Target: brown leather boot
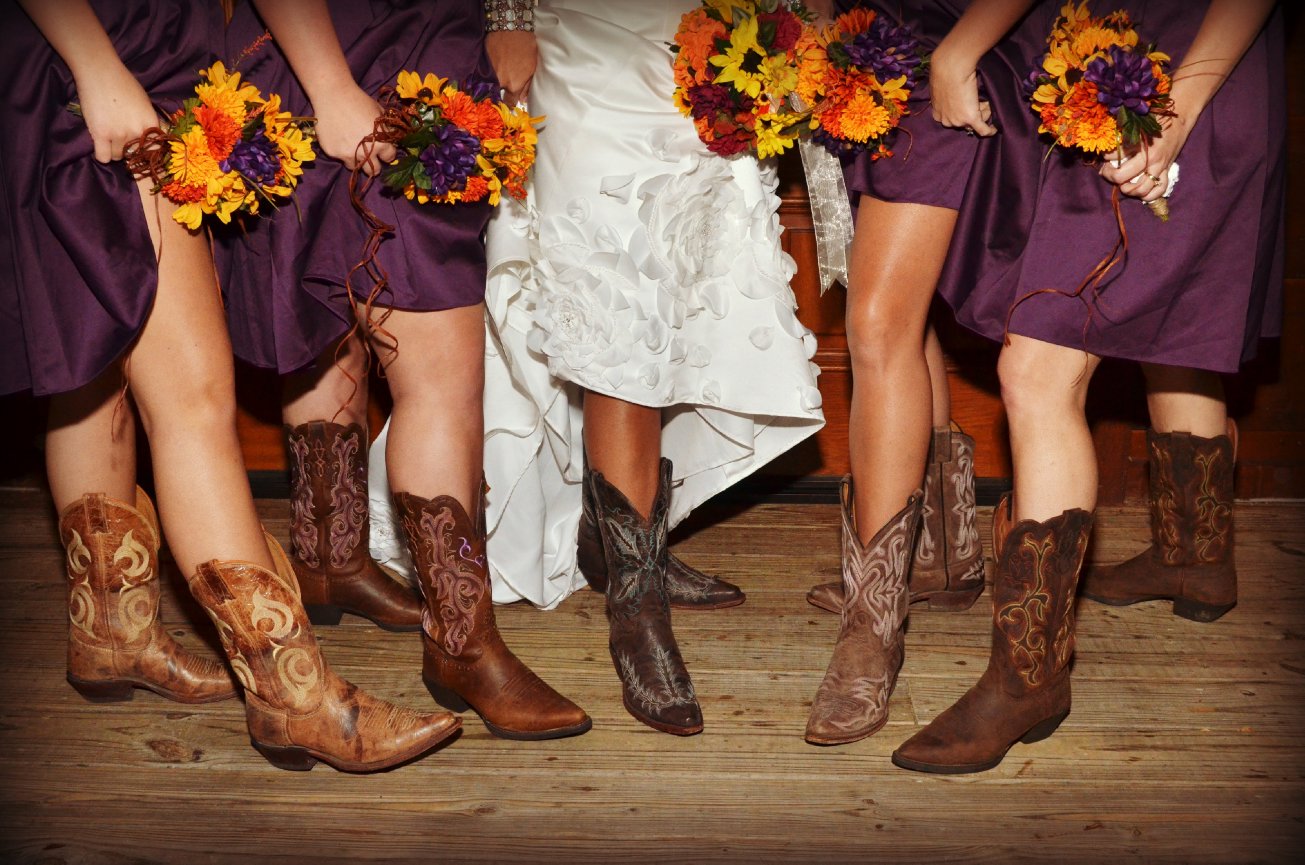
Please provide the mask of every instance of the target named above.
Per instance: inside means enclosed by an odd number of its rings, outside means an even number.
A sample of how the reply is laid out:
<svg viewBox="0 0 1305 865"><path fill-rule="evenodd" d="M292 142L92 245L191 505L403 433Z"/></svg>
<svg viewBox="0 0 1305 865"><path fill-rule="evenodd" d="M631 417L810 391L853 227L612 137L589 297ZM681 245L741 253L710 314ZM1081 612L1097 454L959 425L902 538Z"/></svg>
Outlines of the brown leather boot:
<svg viewBox="0 0 1305 865"><path fill-rule="evenodd" d="M64 510L60 520L60 536L66 550L69 621L67 676L69 683L90 702L130 701L136 688L146 689L182 703L208 703L236 696L235 682L219 660L194 656L177 644L158 619L161 590L158 580L159 529L155 510L147 495L137 488L135 508L99 493L87 494Z"/></svg>
<svg viewBox="0 0 1305 865"><path fill-rule="evenodd" d="M659 487L649 516L645 519L626 497L597 471L588 476L609 579L605 588L609 626L609 649L622 686L624 706L633 717L654 729L677 735L692 735L703 730L702 716L692 683L671 628L671 614L665 586L668 565L667 528L672 466L669 460L662 458L659 467Z"/></svg>
<svg viewBox="0 0 1305 865"><path fill-rule="evenodd" d="M747 597L740 587L722 579L712 577L688 565L668 551L668 565L665 582L667 596L671 607L683 609L711 610L741 605ZM601 535L597 526L588 466L586 464L582 493L582 514L578 532L578 565L589 586L596 592L605 593L608 579L607 566Z"/></svg>
<svg viewBox="0 0 1305 865"><path fill-rule="evenodd" d="M367 481L367 438L362 426L316 421L285 429L291 458L292 506L291 544L292 561L311 623L318 625L338 625L344 611L366 618L388 631L418 631L421 626L421 603L419 597L405 585L385 573L369 555L369 511Z"/></svg>
<svg viewBox="0 0 1305 865"><path fill-rule="evenodd" d="M247 723L253 746L272 764L281 769L307 771L320 760L341 771L362 773L388 769L421 756L458 731L462 720L447 712L419 713L373 697L337 676L323 658L300 599L290 561L274 539L267 537L268 546L277 565L274 572L248 562L213 561L200 565L190 580L190 591L213 619L238 680L245 689Z"/></svg>
<svg viewBox="0 0 1305 865"><path fill-rule="evenodd" d="M908 607L908 570L920 521L922 491L916 489L900 512L896 513L865 546L860 541L855 524L851 476L845 477L841 485L843 594L846 599L841 608L841 627L827 671L814 699L805 737L809 743L823 745L843 744L866 738L881 729L888 719L888 704L903 660L905 623Z"/></svg>
<svg viewBox="0 0 1305 865"><path fill-rule="evenodd" d="M974 440L956 428L934 428L924 480L921 527L916 543L910 579L910 603L924 602L929 610L962 611L971 607L984 589L984 560L975 515ZM843 583L837 581L815 585L808 593L807 600L813 605L831 612L839 612L843 598Z"/></svg>
<svg viewBox="0 0 1305 865"><path fill-rule="evenodd" d="M423 678L433 697L447 708L475 710L493 735L514 740L543 740L578 735L591 729L592 721L582 709L550 687L509 650L496 627L485 548L485 528L482 492L475 523L456 499L447 495L429 499L398 492L395 499L425 602L423 617Z"/></svg>
<svg viewBox="0 0 1305 865"><path fill-rule="evenodd" d="M1233 487L1234 445L1231 436L1202 438L1179 432L1164 434L1148 431L1152 544L1142 553L1117 565L1088 567L1083 578L1083 596L1116 607L1157 599L1173 599L1173 614L1195 621L1213 622L1234 607L1237 601L1237 581L1233 555Z"/></svg>
<svg viewBox="0 0 1305 865"><path fill-rule="evenodd" d="M1073 607L1076 587L1093 522L1092 514L1075 508L1041 524L1028 519L1013 526L1004 538L999 534L1009 522L1009 511L994 526L995 547L1000 550L994 584L993 634L989 665L979 681L957 702L896 750L892 762L902 768L931 773L958 774L984 771L997 765L1016 742L1032 743L1050 736L1070 712L1071 696L1069 663L1074 647L1075 620ZM1010 508L1008 496L998 508Z"/></svg>

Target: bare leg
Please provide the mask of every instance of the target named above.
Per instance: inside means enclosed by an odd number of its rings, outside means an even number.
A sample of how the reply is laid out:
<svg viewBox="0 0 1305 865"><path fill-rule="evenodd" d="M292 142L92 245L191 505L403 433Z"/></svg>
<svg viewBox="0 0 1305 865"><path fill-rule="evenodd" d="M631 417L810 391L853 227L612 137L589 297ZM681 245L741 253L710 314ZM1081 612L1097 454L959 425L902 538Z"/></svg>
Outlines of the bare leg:
<svg viewBox="0 0 1305 865"><path fill-rule="evenodd" d="M392 311L384 326L399 346L397 351L378 346L378 353L385 369L394 403L386 455L391 490L428 498L450 494L471 511L475 506L483 476L484 306L479 305L435 312Z"/></svg>
<svg viewBox="0 0 1305 865"><path fill-rule="evenodd" d="M948 427L951 420L951 411L950 390L943 351L935 329L931 323L926 329L924 349L930 380L932 396L932 427L937 428Z"/></svg>
<svg viewBox="0 0 1305 865"><path fill-rule="evenodd" d="M858 533L864 543L903 506L907 498L921 484L936 407L925 347L927 315L954 228L956 211L918 204L892 204L864 196L858 210L858 224L871 227L855 234L851 253L847 310L847 333L853 368L854 390L849 425L849 450L853 477Z"/></svg>
<svg viewBox="0 0 1305 865"><path fill-rule="evenodd" d="M314 369L283 377L283 421L292 427L311 422L324 420L345 425L356 423L366 429L368 388L366 376L366 350L361 338L354 334L344 340L338 354L335 345L322 353Z"/></svg>
<svg viewBox="0 0 1305 865"><path fill-rule="evenodd" d="M128 399L122 399L122 374L120 365L115 364L96 380L78 390L52 397L50 402L46 452L47 472L56 508L59 513L87 493L101 492L114 499L130 504L134 503L136 476L135 410Z"/></svg>
<svg viewBox="0 0 1305 865"><path fill-rule="evenodd" d="M635 404L611 397L587 391L584 400L584 436L586 455L590 469L603 474L609 484L621 491L643 516L650 514L658 489L661 446L661 409Z"/></svg>
<svg viewBox="0 0 1305 865"><path fill-rule="evenodd" d="M1084 412L1088 384L1101 359L1084 352L1013 334L1000 355L998 366L1004 404L1008 415L1015 479L1015 519L1045 521L1075 507L1090 511L1095 508L1099 478L1095 450Z"/></svg>
<svg viewBox="0 0 1305 865"><path fill-rule="evenodd" d="M161 521L171 549L183 574L193 574L199 564L214 559L249 561L271 569L272 563L253 502L237 436L232 353L207 241L159 213L147 182L139 185L156 250L162 245L156 301L128 364L129 379L151 447Z"/></svg>
<svg viewBox="0 0 1305 865"><path fill-rule="evenodd" d="M1221 377L1216 373L1203 370L1143 363L1142 367L1146 380L1148 407L1152 426L1158 433L1185 432L1204 438L1212 438L1224 435L1227 431L1227 411Z"/></svg>

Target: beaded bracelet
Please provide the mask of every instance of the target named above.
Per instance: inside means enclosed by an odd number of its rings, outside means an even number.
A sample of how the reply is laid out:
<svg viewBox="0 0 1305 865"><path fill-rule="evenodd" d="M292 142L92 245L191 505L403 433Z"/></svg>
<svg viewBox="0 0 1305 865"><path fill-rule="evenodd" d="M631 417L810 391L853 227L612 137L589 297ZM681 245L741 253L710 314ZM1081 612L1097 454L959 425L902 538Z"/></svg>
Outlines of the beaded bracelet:
<svg viewBox="0 0 1305 865"><path fill-rule="evenodd" d="M486 18L486 28L488 32L513 31L534 32L534 10L537 0L483 0Z"/></svg>

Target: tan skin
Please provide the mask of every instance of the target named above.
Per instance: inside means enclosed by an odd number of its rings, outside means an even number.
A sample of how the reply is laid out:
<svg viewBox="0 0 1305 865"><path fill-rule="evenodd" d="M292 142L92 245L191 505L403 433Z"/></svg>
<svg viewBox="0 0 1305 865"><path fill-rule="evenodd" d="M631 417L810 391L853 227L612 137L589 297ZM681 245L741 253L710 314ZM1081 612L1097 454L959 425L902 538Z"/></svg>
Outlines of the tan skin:
<svg viewBox="0 0 1305 865"><path fill-rule="evenodd" d="M1095 454L1083 409L1088 383L1100 360L1081 351L1024 337L1012 337L998 361L1002 392L1009 419L1015 476L1016 518L1045 521L1071 508L1095 508L1098 478ZM1174 75L1172 93L1176 116L1167 121L1162 136L1148 148L1116 168L1105 164L1099 171L1104 180L1120 187L1121 193L1150 202L1164 193L1159 179L1166 176L1170 164L1178 160L1190 129L1259 33L1273 8L1272 0L1212 0L1196 38ZM1152 423L1158 432L1186 431L1205 438L1224 434L1227 421L1221 382L1216 373L1144 363Z"/></svg>
<svg viewBox="0 0 1305 865"><path fill-rule="evenodd" d="M427 498L447 494L473 509L481 485L483 446L483 303L468 307L430 312L391 310L383 325L389 338L376 334L372 345L385 369L394 403L386 455L390 488ZM374 176L381 164L394 158L393 145L379 145L369 155L359 145L371 133L380 109L374 99L360 89L349 70L324 0L256 0L255 4L310 99L317 119L318 144L325 155ZM341 403L334 401L350 387L345 376L328 372L314 385L298 389L294 381L287 385L286 421L292 423L332 416ZM365 415L365 397L355 396L348 417L361 422ZM355 365L361 357L361 345L349 345L347 356Z"/></svg>
<svg viewBox="0 0 1305 865"><path fill-rule="evenodd" d="M57 509L63 509L88 492L103 492L127 503L134 501L135 457L131 402L118 404L125 364L128 389L151 445L161 522L174 558L185 574L210 559L241 560L272 567L249 488L236 431L233 362L207 240L174 222L143 180L138 187L156 256L162 247L155 302L140 335L124 359L87 386L52 398L46 462ZM148 95L117 56L99 20L85 0L23 0L23 8L71 69L97 161L121 161L124 144L160 122Z"/></svg>

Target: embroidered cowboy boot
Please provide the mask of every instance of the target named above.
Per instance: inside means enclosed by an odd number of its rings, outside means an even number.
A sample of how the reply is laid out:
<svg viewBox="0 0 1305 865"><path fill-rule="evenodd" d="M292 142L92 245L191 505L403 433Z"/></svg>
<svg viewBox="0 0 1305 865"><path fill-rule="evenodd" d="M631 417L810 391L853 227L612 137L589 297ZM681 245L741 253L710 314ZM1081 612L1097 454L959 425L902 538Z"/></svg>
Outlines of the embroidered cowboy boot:
<svg viewBox="0 0 1305 865"><path fill-rule="evenodd" d="M338 625L344 611L366 618L389 631L415 631L421 628L421 605L419 597L405 585L387 575L369 555L369 511L367 481L367 437L360 424L339 425L321 420L286 429L291 462L292 503L291 548L294 568L311 623L318 625Z"/></svg>
<svg viewBox="0 0 1305 865"><path fill-rule="evenodd" d="M963 611L971 607L984 589L984 560L975 514L974 440L957 429L943 427L934 429L924 478L921 527L916 543L910 578L910 603L924 602L928 610ZM808 592L807 599L812 605L831 612L838 612L842 604L843 590L841 580L816 585Z"/></svg>
<svg viewBox="0 0 1305 865"><path fill-rule="evenodd" d="M805 735L807 742L822 745L844 744L866 738L881 729L888 719L888 706L904 656L904 626L908 609L908 573L921 513L921 490L912 493L903 509L895 515L863 546L855 526L851 476L846 476L841 483L843 603L840 611L841 627L827 671L814 699Z"/></svg>
<svg viewBox="0 0 1305 865"><path fill-rule="evenodd" d="M725 580L709 576L685 563L672 553L668 553L668 565L665 582L669 604L674 608L703 610L727 608L742 604L747 598L741 588ZM586 464L582 492L582 514L578 532L578 566L590 587L596 592L605 593L607 584L607 567L601 534L598 530L590 481L590 472Z"/></svg>
<svg viewBox="0 0 1305 865"><path fill-rule="evenodd" d="M1121 607L1148 600L1172 599L1174 614L1194 621L1211 622L1228 612L1237 603L1237 581L1233 555L1233 473L1235 449L1231 435L1203 438L1180 432L1163 434L1148 430L1150 482L1149 486L1152 544L1140 554L1117 565L1088 567L1083 578L1083 596L1102 603Z"/></svg>
<svg viewBox="0 0 1305 865"><path fill-rule="evenodd" d="M659 465L659 487L649 516L645 519L620 490L609 484L600 472L592 472L588 479L606 563L607 583L605 589L609 629L609 649L621 683L625 708L633 717L652 728L676 735L691 735L702 731L703 720L690 677L672 631L670 608L665 585L669 559L667 539L672 463L663 457Z"/></svg>
<svg viewBox="0 0 1305 865"><path fill-rule="evenodd" d="M449 495L426 499L404 492L394 496L425 603L423 613L423 678L433 697L447 708L475 710L493 735L513 740L541 740L578 735L590 729L592 721L583 710L549 686L509 650L496 627L486 555L483 491L473 521L458 501Z"/></svg>
<svg viewBox="0 0 1305 865"><path fill-rule="evenodd" d="M158 619L161 588L158 582L159 529L155 510L146 493L137 488L135 508L99 493L87 494L64 510L58 527L66 551L69 621L67 680L86 699L96 702L131 701L135 688L143 688L182 703L208 703L236 696L235 683L219 660L194 656L177 644Z"/></svg>
<svg viewBox="0 0 1305 865"><path fill-rule="evenodd" d="M190 580L190 591L214 620L232 668L245 691L247 725L253 746L273 765L285 770L309 771L319 760L341 771L362 773L388 769L423 755L460 729L461 719L447 712L419 713L372 696L335 675L322 655L302 605L290 561L270 535L266 541L277 567L274 572L248 562L212 561L200 565Z"/></svg>
<svg viewBox="0 0 1305 865"><path fill-rule="evenodd" d="M994 522L994 547L1000 551L995 575L992 644L988 666L976 686L896 750L891 759L898 767L930 773L959 774L984 771L998 765L1015 742L1032 743L1049 737L1071 711L1070 662L1074 647L1075 619L1073 607L1077 583L1093 522L1092 514L1076 508L1042 523L1026 519L1011 527L1009 496L999 506Z"/></svg>

